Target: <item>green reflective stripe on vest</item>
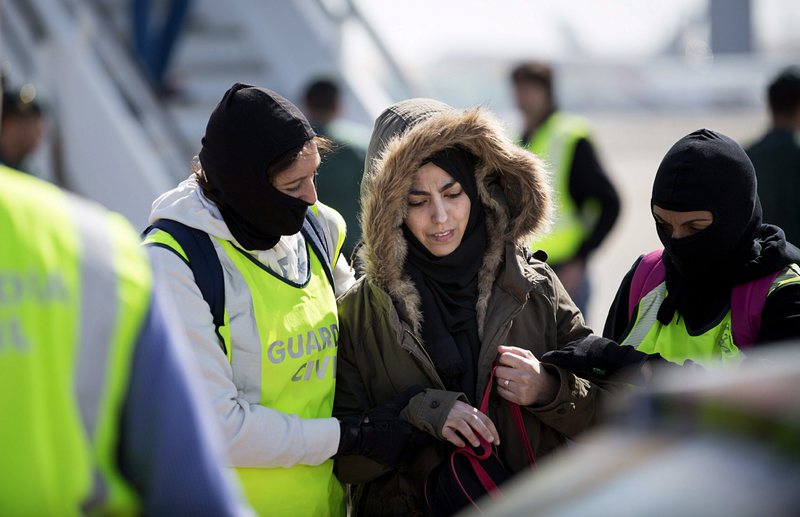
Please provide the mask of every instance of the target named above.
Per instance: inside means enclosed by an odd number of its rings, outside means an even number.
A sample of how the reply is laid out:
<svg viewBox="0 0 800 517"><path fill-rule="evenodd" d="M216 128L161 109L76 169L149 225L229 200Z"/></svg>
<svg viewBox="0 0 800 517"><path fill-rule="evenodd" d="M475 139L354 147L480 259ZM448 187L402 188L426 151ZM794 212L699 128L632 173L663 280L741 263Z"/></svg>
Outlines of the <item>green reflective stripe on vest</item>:
<svg viewBox="0 0 800 517"><path fill-rule="evenodd" d="M334 295L319 259L308 247L310 274L307 282L301 286L295 286L279 278L229 243L223 241L222 246L249 287L261 346L261 405L302 418L331 418L335 383L335 373L338 332L338 319ZM318 466L299 465L289 468L237 468L238 473L249 502L260 513L274 515L344 515L344 489L332 473L333 461L329 460ZM240 349L234 335L231 347L233 357Z"/></svg>
<svg viewBox="0 0 800 517"><path fill-rule="evenodd" d="M111 511L121 515L135 513L138 506L130 489L125 484L116 466L120 413L128 378L131 352L150 298L150 272L135 235L127 225L118 225L106 215L29 176L0 167L0 231L6 245L0 248L0 413L6 417L0 428L0 514L49 515L80 515L88 511ZM127 267L130 281L119 278L108 265L113 261L116 267ZM124 247L108 242L128 238ZM106 313L103 304L112 309Z"/></svg>
<svg viewBox="0 0 800 517"><path fill-rule="evenodd" d="M156 245L169 248L173 250L188 263L189 261L186 253L174 237L167 232L160 229L154 229L143 239L142 244L145 245Z"/></svg>
<svg viewBox="0 0 800 517"><path fill-rule="evenodd" d="M731 326L731 314L729 310L720 323L700 335L690 336L685 326L684 320L676 313L669 325L663 325L658 322L649 327L645 337L636 348L640 351L650 354L659 353L664 359L677 364L683 364L687 359L707 367L730 362L737 363L741 357L740 349L734 344ZM626 338L621 344L633 346L633 342Z"/></svg>
<svg viewBox="0 0 800 517"><path fill-rule="evenodd" d="M343 218L336 212L337 216L335 221L338 232L336 236L336 240L334 252L332 257L330 257L331 265L333 269L336 265L345 241L346 235L346 224ZM310 207L314 214L319 217L319 207L320 201ZM325 228L326 226L320 220L320 224ZM328 207L330 210L334 210L332 208Z"/></svg>
<svg viewBox="0 0 800 517"><path fill-rule="evenodd" d="M337 241L336 243L334 255L331 260L332 268L336 266L344 244L346 236L346 224L343 218L337 217L336 221L338 230Z"/></svg>
<svg viewBox="0 0 800 517"><path fill-rule="evenodd" d="M155 246L167 248L178 254L188 266L190 262L185 252L176 239L166 231L156 228L149 232L142 241L142 246ZM227 309L225 309L223 315L223 325L218 328L219 335L224 342L224 347L229 363L231 358L230 351L230 321ZM213 237L217 242L221 243L226 241Z"/></svg>
<svg viewBox="0 0 800 517"><path fill-rule="evenodd" d="M621 344L633 346L645 353L658 353L667 360L681 365L688 359L705 366L712 366L727 362L739 362L742 353L734 341L731 329L731 314L730 309L718 324L699 335L690 335L683 319L676 313L669 325L664 325L657 321L658 311L667 294L666 284L664 281L644 296L637 306L636 317L630 331ZM784 285L800 282L800 266L792 264L782 271L773 282L768 292L768 296Z"/></svg>
<svg viewBox="0 0 800 517"><path fill-rule="evenodd" d="M553 227L550 232L531 245L533 250L541 249L547 252L551 264L558 264L569 261L574 256L585 239L588 227L593 221L583 221L573 200L569 194L569 178L576 144L580 139L588 137L588 127L582 119L571 115L556 112L550 116L532 137L527 149L545 161L552 174L553 192L555 199L556 212Z"/></svg>
<svg viewBox="0 0 800 517"><path fill-rule="evenodd" d="M800 267L796 264L789 264L776 278L769 290L768 296L772 294L776 290L786 285L800 282Z"/></svg>
<svg viewBox="0 0 800 517"><path fill-rule="evenodd" d="M698 335L690 335L686 328L684 319L676 312L669 325L663 325L657 319L658 311L667 294L666 283L663 282L644 296L636 308L636 318L627 336L622 340L621 344L633 346L638 350L650 354L659 353L664 359L677 364L683 364L687 359L705 366L713 366L728 362L739 362L742 353L733 341L730 309L717 325Z"/></svg>

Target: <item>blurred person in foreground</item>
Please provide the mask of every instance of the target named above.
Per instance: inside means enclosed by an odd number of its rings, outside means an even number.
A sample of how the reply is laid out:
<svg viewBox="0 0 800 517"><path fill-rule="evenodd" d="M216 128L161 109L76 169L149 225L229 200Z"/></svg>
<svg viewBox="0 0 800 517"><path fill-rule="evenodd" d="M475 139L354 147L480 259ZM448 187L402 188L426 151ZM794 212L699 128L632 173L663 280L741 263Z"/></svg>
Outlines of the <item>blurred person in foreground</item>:
<svg viewBox="0 0 800 517"><path fill-rule="evenodd" d="M550 232L534 242L531 249L545 251L548 256L547 262L553 268L569 294L584 314L589 304L591 285L587 273L587 263L592 252L598 248L613 228L620 210L618 195L602 166L595 151L587 122L581 118L558 109L555 94L553 69L547 64L535 61L522 64L513 69L511 76L517 106L523 117L524 127L520 140L523 147L537 155L544 161L551 174L555 197L555 222Z"/></svg>
<svg viewBox="0 0 800 517"><path fill-rule="evenodd" d="M228 446L228 454L252 506L263 515L345 515L345 489L333 474L333 457L357 453L381 460L386 439L382 436L380 415L339 420L332 417L339 333L336 298L354 282L353 272L341 251L345 235L344 221L335 210L318 201L315 179L325 141L316 135L302 112L281 95L265 88L237 83L227 90L209 118L192 175L154 201L149 221L153 226L145 238L156 271L162 274L177 303L177 312L202 368L205 388L213 403ZM217 277L217 292L204 290L204 284ZM192 249L205 246L204 254L193 254Z"/></svg>
<svg viewBox="0 0 800 517"><path fill-rule="evenodd" d="M45 135L45 120L42 106L37 96L35 87L31 84L27 84L20 89L4 90L2 98L2 120L0 120L0 164L19 170L30 172L26 159L37 149Z"/></svg>
<svg viewBox="0 0 800 517"><path fill-rule="evenodd" d="M770 83L768 90L768 101L771 118L771 127L765 135L746 149L748 154L754 165L758 179L758 191L763 207L765 221L778 225L784 230L787 240L794 243L800 243L800 161L800 67L793 66L785 69Z"/></svg>
<svg viewBox="0 0 800 517"><path fill-rule="evenodd" d="M682 138L666 153L655 176L650 204L656 231L664 247L639 257L622 281L605 323L604 336L621 344L598 353L574 347L554 353L550 360L591 377L595 374L611 374L624 367L648 366L651 359L676 365L712 367L739 363L748 350L775 341L800 338L800 250L787 241L779 227L763 223L754 168L744 150L729 137L709 129L700 129Z"/></svg>
<svg viewBox="0 0 800 517"><path fill-rule="evenodd" d="M347 234L343 248L344 256L351 257L355 244L362 239L358 217L358 197L369 135L369 130L359 125L341 118L341 101L340 88L335 81L325 78L320 78L312 81L307 87L304 93L305 112L315 132L331 141L334 146L325 156L318 170L317 187L320 198L339 212L346 222Z"/></svg>
<svg viewBox="0 0 800 517"><path fill-rule="evenodd" d="M453 446L478 445L480 438L498 447L498 454L512 474L529 468L509 405L504 400L521 405L523 425L537 459L556 450L593 423L602 389L565 370L539 361L540 356L575 341L605 341L593 334L551 268L529 250L529 239L546 226L551 193L540 160L507 138L493 116L483 109L457 110L432 99L410 99L387 108L375 122L362 189L364 245L357 251L366 271L356 284L339 299L341 334L334 415L358 415L388 401L395 401L395 437L387 447L394 450L393 461L375 461L360 454L337 459L336 474L344 481L358 485L352 490L355 515L417 515L425 512L424 481L431 471L444 460ZM498 365L487 415L477 409L494 367ZM415 433L406 433L401 422L413 423Z"/></svg>
<svg viewBox="0 0 800 517"><path fill-rule="evenodd" d="M163 294L156 291L148 261L133 230L122 217L66 193L53 185L0 165L0 230L4 243L0 248L0 439L0 515L144 514L149 515L242 515L233 486L222 468L221 443L206 400L199 398L198 373L181 335L171 329L172 315Z"/></svg>
<svg viewBox="0 0 800 517"><path fill-rule="evenodd" d="M568 448L510 487L501 498L488 502L481 515L508 517L524 515L683 515L711 517L800 516L800 382L800 348L788 343L784 346L767 346L754 351L749 360L736 367L715 371L691 372L681 368L659 374L649 389L618 402L604 424L582 440L580 446ZM471 511L470 517L479 515L478 511Z"/></svg>

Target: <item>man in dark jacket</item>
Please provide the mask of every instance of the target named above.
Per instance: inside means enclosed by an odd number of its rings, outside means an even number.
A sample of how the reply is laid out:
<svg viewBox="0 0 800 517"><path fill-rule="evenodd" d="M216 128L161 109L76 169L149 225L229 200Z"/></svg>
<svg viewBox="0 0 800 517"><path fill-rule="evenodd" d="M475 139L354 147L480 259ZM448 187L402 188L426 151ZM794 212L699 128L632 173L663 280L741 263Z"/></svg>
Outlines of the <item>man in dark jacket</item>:
<svg viewBox="0 0 800 517"><path fill-rule="evenodd" d="M613 227L619 214L619 197L603 168L592 145L588 125L583 119L558 109L556 104L553 83L553 70L549 65L538 62L529 62L516 67L511 74L517 105L524 119L524 128L520 143L547 163L556 195L556 209L554 225L549 234L533 243L533 250L542 249L548 254L548 264L554 269L570 295L584 314L588 306L590 287L586 271L587 261L591 253L600 246Z"/></svg>
<svg viewBox="0 0 800 517"><path fill-rule="evenodd" d="M800 243L800 205L798 201L800 194L800 108L800 67L795 66L784 69L773 81L768 88L768 99L772 124L770 130L758 141L747 148L747 152L755 167L758 180L758 192L761 200L765 222L776 224L783 229L789 242Z"/></svg>

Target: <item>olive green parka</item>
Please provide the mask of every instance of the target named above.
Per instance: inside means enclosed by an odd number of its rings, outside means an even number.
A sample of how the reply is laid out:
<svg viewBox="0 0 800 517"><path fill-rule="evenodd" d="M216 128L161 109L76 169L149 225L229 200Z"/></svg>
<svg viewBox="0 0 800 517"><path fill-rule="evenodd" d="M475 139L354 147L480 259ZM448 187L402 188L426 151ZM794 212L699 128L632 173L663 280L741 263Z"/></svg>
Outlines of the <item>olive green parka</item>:
<svg viewBox="0 0 800 517"><path fill-rule="evenodd" d="M419 292L404 271L407 245L401 229L413 176L426 157L457 143L479 157L476 175L479 196L485 212L489 240L479 275L477 314L481 347L477 368L479 381L470 397L478 405L496 359L499 344L529 349L537 357L592 333L551 268L528 252L527 242L546 227L551 202L546 174L540 160L508 139L500 126L485 109L458 110L421 100L410 100L389 109L377 122L374 134L383 139L384 152L367 169L362 186L362 220L364 244L359 252L365 275L339 300L340 335L334 415L358 414L375 407L412 386L420 385L427 389L411 399L401 416L440 441L413 454L394 470L362 456L350 456L337 459L335 471L341 480L351 484L355 515L412 515L424 512L423 484L426 475L452 448L440 435L447 416L456 400L466 400L463 394L446 391L422 340L420 330L422 317ZM523 408L524 421L536 458L544 457L593 423L599 401L597 386L558 367L548 365L544 368L560 383L556 397L546 405ZM499 457L515 473L528 467L507 403L493 393L488 413L500 433Z"/></svg>

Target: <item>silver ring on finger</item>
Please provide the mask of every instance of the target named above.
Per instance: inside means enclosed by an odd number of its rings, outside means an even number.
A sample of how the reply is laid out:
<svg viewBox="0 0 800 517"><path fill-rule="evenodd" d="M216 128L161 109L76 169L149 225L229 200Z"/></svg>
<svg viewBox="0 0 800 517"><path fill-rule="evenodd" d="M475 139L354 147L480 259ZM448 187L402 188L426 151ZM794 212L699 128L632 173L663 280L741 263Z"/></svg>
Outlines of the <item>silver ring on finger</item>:
<svg viewBox="0 0 800 517"><path fill-rule="evenodd" d="M509 386L509 382L511 382L507 379L506 378L503 382L505 387L507 388Z"/></svg>

